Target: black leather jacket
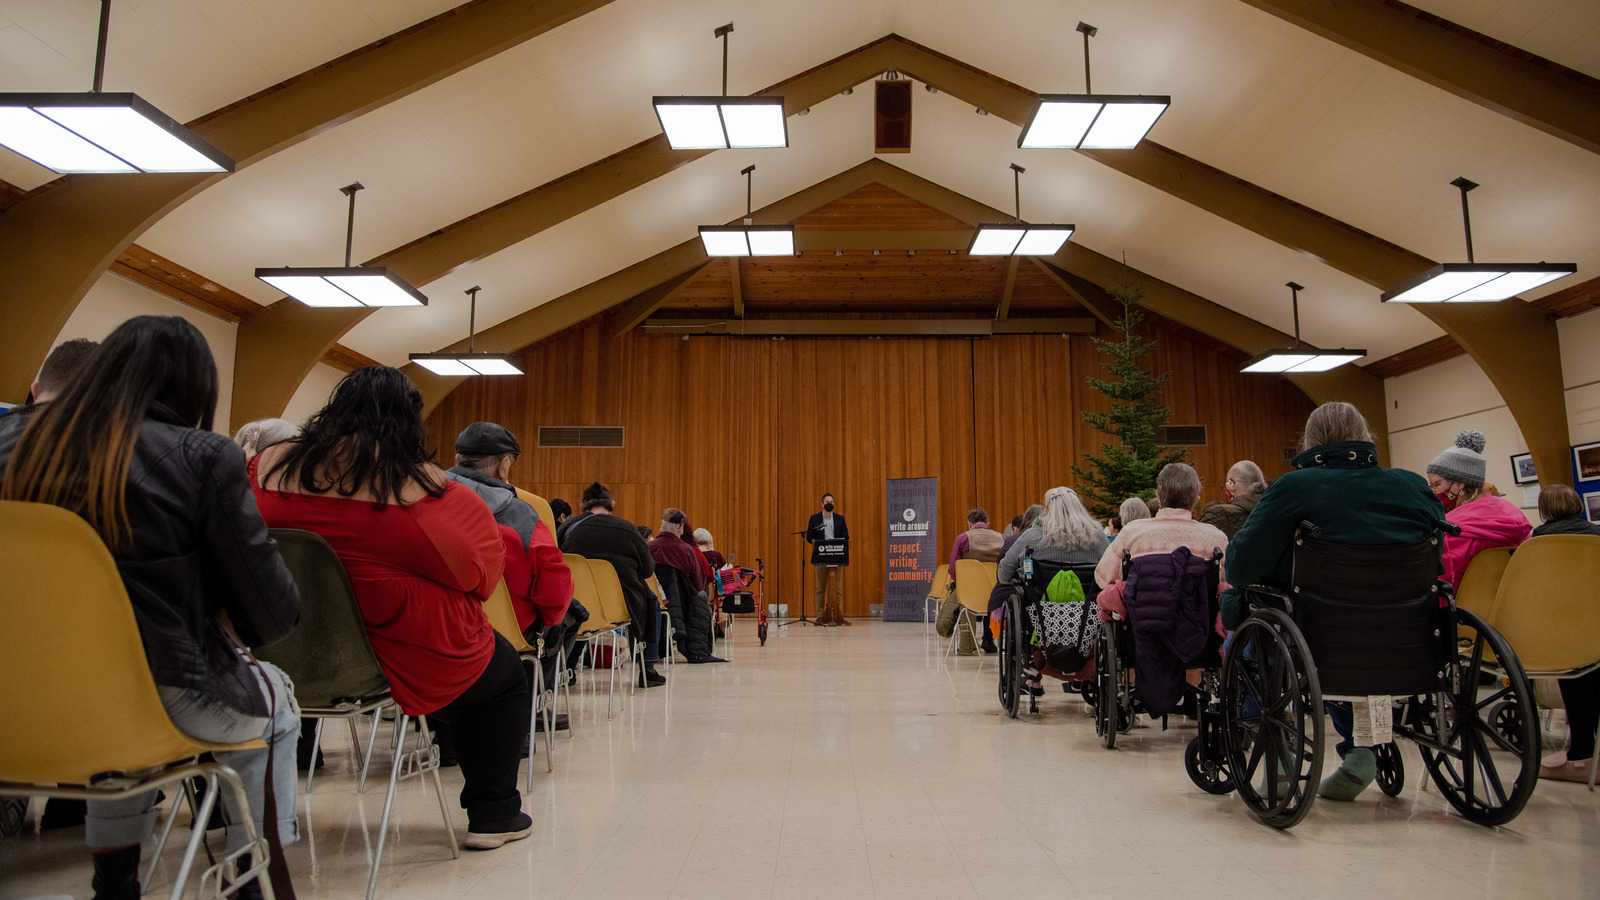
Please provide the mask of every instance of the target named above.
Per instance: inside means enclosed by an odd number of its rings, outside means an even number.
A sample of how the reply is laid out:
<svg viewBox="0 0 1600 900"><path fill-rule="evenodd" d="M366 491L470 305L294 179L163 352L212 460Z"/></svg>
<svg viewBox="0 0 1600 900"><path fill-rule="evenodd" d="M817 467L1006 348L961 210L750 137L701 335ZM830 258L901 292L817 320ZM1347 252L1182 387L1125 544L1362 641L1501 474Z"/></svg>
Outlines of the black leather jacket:
<svg viewBox="0 0 1600 900"><path fill-rule="evenodd" d="M264 717L269 711L248 669L249 663L235 651L217 621L225 610L240 637L249 647L269 643L288 634L299 621L299 593L258 511L248 481L242 451L224 436L175 423L177 418L158 404L141 425L128 476L127 506L131 535L113 555L131 600L155 683L200 691L248 714ZM32 410L20 410L0 418L0 478Z"/></svg>

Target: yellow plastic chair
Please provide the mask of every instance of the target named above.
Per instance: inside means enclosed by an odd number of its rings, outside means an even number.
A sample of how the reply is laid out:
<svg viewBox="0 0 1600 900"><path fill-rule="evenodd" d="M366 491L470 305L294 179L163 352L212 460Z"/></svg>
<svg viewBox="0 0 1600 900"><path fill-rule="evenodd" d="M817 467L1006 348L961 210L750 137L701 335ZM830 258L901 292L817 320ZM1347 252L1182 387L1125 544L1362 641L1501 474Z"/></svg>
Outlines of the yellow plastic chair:
<svg viewBox="0 0 1600 900"><path fill-rule="evenodd" d="M496 632L506 639L523 660L531 662L534 673L532 695L530 705L530 730L539 718L542 710L547 749L547 772L553 771L554 723L552 714L554 701L547 705L542 703L544 693L542 657L543 647L542 639L537 645L529 645L521 631L514 606L506 582L502 579L484 605L486 615ZM529 762L526 791L531 792L533 788L533 765ZM530 736L530 742L536 739Z"/></svg>
<svg viewBox="0 0 1600 900"><path fill-rule="evenodd" d="M579 632L579 639L588 642L588 653L579 655L580 666L585 655L589 658L590 683L593 688L596 681L594 665L599 645L609 634L615 663L616 626L606 613L590 560L578 554L563 554L563 558L571 571L574 587L574 596L589 612L590 617ZM613 664L610 691L614 695L615 689L614 666ZM611 715L612 697L608 695L608 719Z"/></svg>
<svg viewBox="0 0 1600 900"><path fill-rule="evenodd" d="M1600 535L1547 535L1530 539L1519 546L1506 567L1488 621L1511 646L1529 677L1574 678L1600 668L1600 603L1595 602L1595 585L1600 582ZM1589 788L1593 792L1600 760L1598 753L1590 771Z"/></svg>
<svg viewBox="0 0 1600 900"><path fill-rule="evenodd" d="M625 630L632 620L620 580L610 561L590 558L588 563L596 585L603 616L612 626L611 637L613 664L611 671L611 693L615 694L616 655L625 641L630 646L629 657L632 668L629 674L629 694L633 692L639 675L643 670L643 641L629 641ZM611 714L611 703L608 697L608 718Z"/></svg>
<svg viewBox="0 0 1600 900"><path fill-rule="evenodd" d="M532 505L538 514L540 522L548 528L553 538L555 531L555 522L554 515L548 501L537 495L520 488L514 488L518 498Z"/></svg>
<svg viewBox="0 0 1600 900"><path fill-rule="evenodd" d="M1472 558L1462 577L1460 585L1456 592L1456 604L1458 608L1466 609L1486 619L1490 616L1506 569L1512 558L1512 547L1497 547L1481 551Z"/></svg>
<svg viewBox="0 0 1600 900"><path fill-rule="evenodd" d="M666 623L667 632L663 644L670 650L662 660L670 668L674 664L676 653L671 651L675 646L675 629L669 616ZM646 585L655 597L660 608L665 609L667 605L666 597L657 575L653 574L646 579Z"/></svg>
<svg viewBox="0 0 1600 900"><path fill-rule="evenodd" d="M110 801L183 784L189 777L204 777L207 786L195 815L198 822L208 821L225 782L244 815L247 845L208 868L200 878L230 893L248 881L258 880L264 896L272 900L267 842L256 834L241 779L229 766L195 761L202 752L265 748L263 740L218 745L186 736L169 720L154 683L130 602L113 559L93 528L65 509L42 504L0 501L0 557L10 561L0 597L0 635L5 635L0 720L6 724L0 742L0 794ZM170 895L173 900L182 895L205 832L193 829ZM158 858L179 806L174 802L154 855ZM251 868L237 873L239 856L251 853Z"/></svg>
<svg viewBox="0 0 1600 900"><path fill-rule="evenodd" d="M997 563L963 559L956 562L956 597L962 608L958 614L950 643L947 647L946 657L954 648L964 627L971 636L980 658L983 654L981 635L982 624L987 618L987 604L997 579Z"/></svg>
<svg viewBox="0 0 1600 900"><path fill-rule="evenodd" d="M924 612L925 636L931 633L932 623L937 615L938 610L952 589L945 567L941 566L934 572L929 591L924 600Z"/></svg>

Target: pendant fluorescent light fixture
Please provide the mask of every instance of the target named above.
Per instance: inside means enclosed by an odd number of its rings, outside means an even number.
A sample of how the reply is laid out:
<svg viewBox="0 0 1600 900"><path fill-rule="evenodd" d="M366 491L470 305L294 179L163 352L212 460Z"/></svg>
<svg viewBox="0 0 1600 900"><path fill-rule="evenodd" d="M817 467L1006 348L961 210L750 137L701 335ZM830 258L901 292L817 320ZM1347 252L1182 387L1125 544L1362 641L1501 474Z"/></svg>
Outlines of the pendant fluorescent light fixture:
<svg viewBox="0 0 1600 900"><path fill-rule="evenodd" d="M1075 225L1049 224L1033 224L1024 222L1020 215L1020 175L1026 170L1012 162L1016 210L1016 223L980 224L968 249L968 254L974 256L1052 256L1058 252L1075 230Z"/></svg>
<svg viewBox="0 0 1600 900"><path fill-rule="evenodd" d="M793 225L755 225L752 218L753 180L752 173L756 166L752 165L740 171L747 178L747 214L740 225L712 226L699 226L699 234L708 257L720 257L794 256L795 251Z"/></svg>
<svg viewBox="0 0 1600 900"><path fill-rule="evenodd" d="M256 277L308 306L317 307L354 307L427 306L428 298L390 269L380 266L350 266L356 193L364 188L359 182L340 189L349 199L344 267L303 267L259 268L254 271Z"/></svg>
<svg viewBox="0 0 1600 900"><path fill-rule="evenodd" d="M1480 186L1462 176L1450 182L1460 190L1468 259L1467 263L1444 263L1381 295L1381 302L1422 303L1451 302L1490 302L1501 301L1576 272L1576 264L1479 264L1475 262L1470 224L1470 215L1467 193Z"/></svg>
<svg viewBox="0 0 1600 900"><path fill-rule="evenodd" d="M508 354L474 353L475 315L476 294L482 289L478 285L465 290L470 299L468 353L414 353L409 356L410 361L427 369L437 375L448 376L502 375L521 375L525 374Z"/></svg>
<svg viewBox="0 0 1600 900"><path fill-rule="evenodd" d="M654 109L672 149L743 149L788 147L783 97L765 96L728 96L728 35L733 29L733 23L714 28L714 35L723 41L722 92L721 96L657 96L653 98Z"/></svg>
<svg viewBox="0 0 1600 900"><path fill-rule="evenodd" d="M1292 290L1294 316L1295 344L1292 349L1272 351L1249 360L1239 371L1250 373L1294 373L1323 372L1363 358L1368 352L1363 349L1351 349L1323 350L1303 345L1300 339L1298 309L1298 293L1304 287L1291 281L1286 286Z"/></svg>
<svg viewBox="0 0 1600 900"><path fill-rule="evenodd" d="M1039 105L1027 123L1018 141L1019 149L1128 149L1136 146L1170 105L1171 97L1164 95L1118 95L1093 93L1090 74L1089 39L1098 33L1096 27L1080 22L1076 30L1084 35L1085 94L1041 94Z"/></svg>
<svg viewBox="0 0 1600 900"><path fill-rule="evenodd" d="M101 0L101 12L92 91L87 93L0 93L0 143L18 154L61 174L128 173L233 172L235 161L196 134L134 93L103 93L102 87L110 17L110 0Z"/></svg>

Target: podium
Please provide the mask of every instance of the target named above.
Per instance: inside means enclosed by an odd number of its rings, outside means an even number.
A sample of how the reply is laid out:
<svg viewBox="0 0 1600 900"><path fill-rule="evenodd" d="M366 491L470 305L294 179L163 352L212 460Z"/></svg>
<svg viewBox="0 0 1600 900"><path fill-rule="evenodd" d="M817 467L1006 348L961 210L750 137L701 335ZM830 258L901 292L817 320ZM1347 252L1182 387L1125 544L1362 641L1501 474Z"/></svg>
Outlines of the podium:
<svg viewBox="0 0 1600 900"><path fill-rule="evenodd" d="M819 539L812 544L811 564L815 566L825 566L836 567L849 565L849 539Z"/></svg>

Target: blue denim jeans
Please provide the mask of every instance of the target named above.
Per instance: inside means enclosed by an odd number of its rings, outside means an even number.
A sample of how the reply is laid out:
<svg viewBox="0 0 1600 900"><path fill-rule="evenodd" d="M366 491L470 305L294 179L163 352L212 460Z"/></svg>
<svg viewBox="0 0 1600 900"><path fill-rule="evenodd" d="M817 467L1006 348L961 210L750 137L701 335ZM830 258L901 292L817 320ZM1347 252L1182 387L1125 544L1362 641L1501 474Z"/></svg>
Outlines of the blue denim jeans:
<svg viewBox="0 0 1600 900"><path fill-rule="evenodd" d="M270 719L250 716L197 691L158 685L158 691L172 723L183 733L200 740L217 743L235 743L253 739L265 739L269 748L215 752L216 761L235 770L240 776L258 834L263 829L264 789L268 753L272 753L275 796L280 840L285 846L298 838L296 810L297 779L296 752L300 714L293 697L293 687L286 675L272 664L262 663L267 679L252 665L250 669L274 713ZM141 843L153 831L155 791L118 800L88 802L85 843L92 848L112 848ZM232 791L224 787L221 793L229 852L240 849L247 843Z"/></svg>
<svg viewBox="0 0 1600 900"><path fill-rule="evenodd" d="M1341 740L1335 745L1335 751L1342 760L1355 745L1353 741L1353 711L1350 703L1342 701L1328 701L1324 703L1325 710Z"/></svg>

